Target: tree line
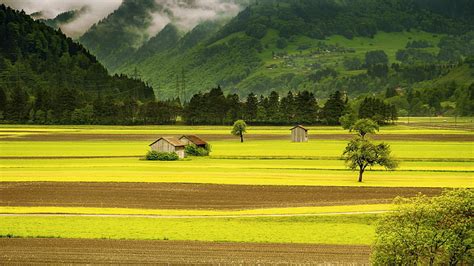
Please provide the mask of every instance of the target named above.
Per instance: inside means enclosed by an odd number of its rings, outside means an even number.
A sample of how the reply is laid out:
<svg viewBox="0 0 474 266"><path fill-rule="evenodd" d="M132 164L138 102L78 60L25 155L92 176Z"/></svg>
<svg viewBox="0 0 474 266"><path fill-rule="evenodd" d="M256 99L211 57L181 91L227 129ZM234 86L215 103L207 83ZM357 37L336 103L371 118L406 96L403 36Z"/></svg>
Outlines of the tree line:
<svg viewBox="0 0 474 266"><path fill-rule="evenodd" d="M142 101L131 97L123 99L116 99L110 95L104 96L98 95L90 102L81 102L81 93L75 89L62 90L54 94L47 90L39 90L33 96L24 90L13 90L12 96L6 97L5 91L0 87L0 121L4 123L63 124L121 124L125 125L146 124L175 124L180 117L184 123L191 125L218 125L231 124L235 121L241 119L253 124L272 125L313 124L338 125L341 117L347 115L356 118L370 118L380 124L391 123L397 119L397 110L393 105L389 104L378 98L367 97L360 101L358 109L351 105L347 96L343 93L336 91L320 106L313 93L308 91L294 92L289 91L283 98L275 90L267 96L250 93L246 98L242 99L236 94L225 95L220 87L216 87L205 93L198 93L193 96L190 101L183 104L179 98L161 101L151 99Z"/></svg>
<svg viewBox="0 0 474 266"><path fill-rule="evenodd" d="M340 118L347 114L352 114L356 117L372 119L380 124L390 123L398 119L396 106L386 103L382 100L370 97L366 97L361 103L357 111L349 104L349 100L346 94L337 91L330 95L323 105L319 104L315 96L312 92L306 91L294 92L290 91L282 97L277 92L273 91L267 96L250 93L245 99L241 100L238 94L231 94L225 95L220 87L211 89L209 92L195 94L188 103L183 106L183 119L186 123L191 125L214 124L230 124L237 120L241 119L253 124L270 124L274 125L285 124L316 124L335 125L339 124Z"/></svg>

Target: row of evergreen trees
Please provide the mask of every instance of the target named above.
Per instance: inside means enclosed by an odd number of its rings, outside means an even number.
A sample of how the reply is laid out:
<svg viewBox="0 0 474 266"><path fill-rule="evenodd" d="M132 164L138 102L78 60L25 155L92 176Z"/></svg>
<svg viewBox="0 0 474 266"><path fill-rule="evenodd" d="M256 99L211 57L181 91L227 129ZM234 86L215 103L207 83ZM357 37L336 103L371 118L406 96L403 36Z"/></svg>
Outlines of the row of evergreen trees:
<svg viewBox="0 0 474 266"><path fill-rule="evenodd" d="M353 113L354 111L349 104L348 97L344 94L338 91L330 95L330 96L322 107L318 103L313 93L306 91L294 93L290 91L282 98L277 92L273 91L266 97L262 95L259 97L252 92L246 97L245 101L241 101L237 94L228 94L226 97L219 86L204 94L202 93L195 94L191 99L189 103L185 104L183 112L183 118L186 123L191 125L200 124L228 124L236 120L241 119L254 124L318 124L335 125L339 124L339 118L348 113ZM364 99L360 105L357 116L361 118L371 118L381 124L389 123L397 119L397 111L395 106L386 103L379 99L369 97Z"/></svg>
<svg viewBox="0 0 474 266"><path fill-rule="evenodd" d="M61 90L56 93L52 93L48 90L40 90L36 93L31 95L25 90L21 88L12 90L12 94L7 97L5 90L0 87L0 122L5 123L61 124L173 124L183 109L178 100L160 101L156 101L151 99L142 101L132 97L122 99L111 95L103 96L99 95L92 100L79 91L74 89L69 89Z"/></svg>
<svg viewBox="0 0 474 266"><path fill-rule="evenodd" d="M30 95L23 89L13 90L11 97L6 97L5 91L0 88L0 120L4 123L64 124L175 124L178 117L182 117L185 123L193 125L216 125L231 124L234 120L242 119L254 124L319 124L334 125L339 124L339 118L348 113L355 113L350 106L346 95L337 91L329 96L323 107L319 105L313 93L306 91L294 93L290 91L283 97L274 91L268 96L260 96L250 93L243 102L236 93L225 95L219 86L206 93L199 93L194 95L189 102L182 105L179 99L163 101L150 100L142 101L132 98L118 99L110 95L104 97L100 95L90 102L81 102L80 92L76 90L63 90L58 94L52 94L48 91L40 90L36 95ZM365 98L360 105L357 116L361 118L371 118L380 124L389 123L397 119L397 111L395 107L379 99L373 98Z"/></svg>

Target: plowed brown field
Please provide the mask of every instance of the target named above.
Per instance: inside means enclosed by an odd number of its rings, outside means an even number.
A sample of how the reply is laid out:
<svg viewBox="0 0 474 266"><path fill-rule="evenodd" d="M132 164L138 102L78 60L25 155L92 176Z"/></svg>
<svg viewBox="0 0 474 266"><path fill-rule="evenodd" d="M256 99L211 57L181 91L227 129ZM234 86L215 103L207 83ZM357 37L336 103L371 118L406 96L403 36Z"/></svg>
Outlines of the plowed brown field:
<svg viewBox="0 0 474 266"><path fill-rule="evenodd" d="M0 239L0 264L34 264L39 263L43 264L56 263L98 263L151 264L161 263L172 264L268 264L346 264L357 265L369 263L370 247L366 246L331 245L294 244L227 243L200 242L182 241L151 241L72 239Z"/></svg>
<svg viewBox="0 0 474 266"><path fill-rule="evenodd" d="M414 196L419 192L432 196L440 193L442 189L434 188L401 188L379 187L333 187L277 186L216 185L206 184L160 183L104 183L60 182L0 182L0 206L44 206L99 207L143 208L152 209L241 209L279 207L350 205L377 203L389 203L397 196Z"/></svg>

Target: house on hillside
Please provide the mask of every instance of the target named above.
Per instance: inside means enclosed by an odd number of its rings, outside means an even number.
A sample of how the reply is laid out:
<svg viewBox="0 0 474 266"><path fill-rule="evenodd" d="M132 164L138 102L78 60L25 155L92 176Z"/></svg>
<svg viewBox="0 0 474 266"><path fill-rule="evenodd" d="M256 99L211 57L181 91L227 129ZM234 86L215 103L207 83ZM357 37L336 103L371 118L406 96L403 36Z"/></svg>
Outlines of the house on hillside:
<svg viewBox="0 0 474 266"><path fill-rule="evenodd" d="M149 145L150 146L152 150L159 152L169 152L167 153L175 152L182 160L185 156L185 148L186 144L180 141L178 138L174 137L162 137L157 140Z"/></svg>
<svg viewBox="0 0 474 266"><path fill-rule="evenodd" d="M291 136L292 142L307 142L308 140L308 129L300 125L297 125L290 129L291 131Z"/></svg>
<svg viewBox="0 0 474 266"><path fill-rule="evenodd" d="M193 144L197 146L197 147L206 148L207 142L198 137L194 135L184 135L178 139L186 145Z"/></svg>

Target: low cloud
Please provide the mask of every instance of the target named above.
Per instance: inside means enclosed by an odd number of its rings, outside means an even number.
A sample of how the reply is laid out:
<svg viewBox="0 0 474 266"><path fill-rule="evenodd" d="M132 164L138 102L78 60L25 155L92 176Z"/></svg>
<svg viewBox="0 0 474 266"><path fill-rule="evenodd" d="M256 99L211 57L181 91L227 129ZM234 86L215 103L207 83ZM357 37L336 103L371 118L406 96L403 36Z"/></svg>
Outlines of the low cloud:
<svg viewBox="0 0 474 266"><path fill-rule="evenodd" d="M235 2L239 0L155 0L159 11L151 11L152 21L146 32L150 38L159 32L169 23L173 23L182 31L189 31L203 21L215 20L227 17L235 16L241 9L240 5ZM79 10L86 7L86 12L82 12L77 18L70 22L66 23L60 25L61 30L70 37L77 38L87 31L91 26L104 18L118 8L124 0L0 0L0 2L19 10L24 10L27 14L31 14L41 12L41 18L48 19L55 18L57 15L67 11L75 10Z"/></svg>
<svg viewBox="0 0 474 266"><path fill-rule="evenodd" d="M64 12L74 10L79 10L84 7L87 7L87 12L82 12L75 20L65 24L60 25L62 31L68 35L74 38L78 37L88 30L91 26L107 16L120 6L123 0L0 0L0 3L3 3L11 7L19 10L23 10L28 14L39 12L41 12L41 18L49 19L54 18L58 15Z"/></svg>
<svg viewBox="0 0 474 266"><path fill-rule="evenodd" d="M203 21L217 20L222 18L235 16L240 11L241 7L232 0L155 0L157 4L163 7L159 12L153 13L151 14L153 18L151 27L147 30L150 36L154 36L170 22L174 24L183 31L189 31Z"/></svg>

